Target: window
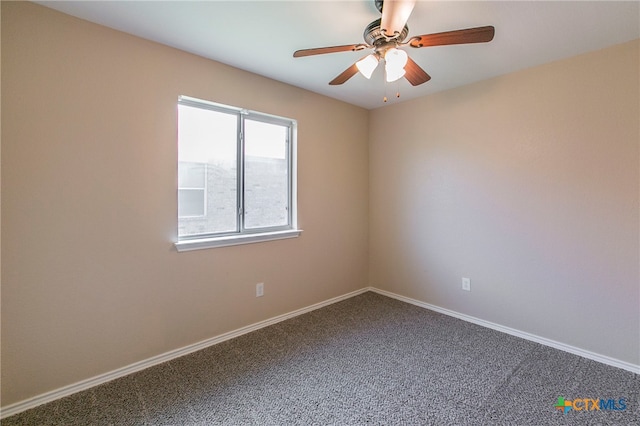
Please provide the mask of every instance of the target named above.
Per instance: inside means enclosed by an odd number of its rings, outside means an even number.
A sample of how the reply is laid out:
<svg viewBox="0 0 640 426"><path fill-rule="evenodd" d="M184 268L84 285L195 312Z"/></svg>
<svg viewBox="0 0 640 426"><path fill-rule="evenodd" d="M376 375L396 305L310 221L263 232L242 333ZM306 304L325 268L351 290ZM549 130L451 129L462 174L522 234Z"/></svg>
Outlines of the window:
<svg viewBox="0 0 640 426"><path fill-rule="evenodd" d="M295 152L296 121L289 119L181 96L178 101L178 241L175 246L180 251L295 237L302 232L296 229Z"/></svg>
<svg viewBox="0 0 640 426"><path fill-rule="evenodd" d="M179 219L191 217L206 217L206 164L202 163L179 162L178 167L178 215Z"/></svg>

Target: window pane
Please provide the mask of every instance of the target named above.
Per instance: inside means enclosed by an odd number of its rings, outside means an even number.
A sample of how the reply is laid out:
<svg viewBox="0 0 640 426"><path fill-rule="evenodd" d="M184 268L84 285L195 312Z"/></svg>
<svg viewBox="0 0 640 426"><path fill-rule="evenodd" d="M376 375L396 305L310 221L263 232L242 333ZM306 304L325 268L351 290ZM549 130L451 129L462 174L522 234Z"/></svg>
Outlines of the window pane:
<svg viewBox="0 0 640 426"><path fill-rule="evenodd" d="M201 163L179 162L178 169L178 188L205 188L205 173L206 165Z"/></svg>
<svg viewBox="0 0 640 426"><path fill-rule="evenodd" d="M244 191L245 229L283 226L288 225L289 176L287 146L288 127L246 119L245 124L245 162Z"/></svg>
<svg viewBox="0 0 640 426"><path fill-rule="evenodd" d="M238 230L237 181L237 115L225 113L183 105L179 105L178 116L178 145L179 173L179 224L179 236L227 232L232 232ZM202 199L207 201L202 217L180 217L182 212L195 211L195 192L188 194L181 188L204 188L205 192ZM205 184L198 184L199 180Z"/></svg>
<svg viewBox="0 0 640 426"><path fill-rule="evenodd" d="M201 217L205 216L206 208L205 177L206 173L206 165L201 163L179 162L178 167L178 217Z"/></svg>
<svg viewBox="0 0 640 426"><path fill-rule="evenodd" d="M205 214L205 196L204 189L179 189L178 194L178 204L179 208L178 213L180 218L187 217L203 217Z"/></svg>

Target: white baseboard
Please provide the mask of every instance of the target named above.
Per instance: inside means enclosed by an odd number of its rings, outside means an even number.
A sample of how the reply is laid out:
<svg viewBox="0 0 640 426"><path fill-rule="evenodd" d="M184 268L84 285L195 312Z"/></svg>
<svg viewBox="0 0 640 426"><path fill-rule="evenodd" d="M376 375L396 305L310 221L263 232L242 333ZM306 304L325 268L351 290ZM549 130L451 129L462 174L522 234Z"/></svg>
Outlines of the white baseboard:
<svg viewBox="0 0 640 426"><path fill-rule="evenodd" d="M542 337L498 324L487 321L440 307L407 297L373 287L369 287L367 290L408 303L450 316L488 328L518 337L583 357L595 361L611 366L626 370L636 374L640 374L640 366L586 350Z"/></svg>
<svg viewBox="0 0 640 426"><path fill-rule="evenodd" d="M49 392L0 408L0 419L22 412L35 407L105 383L113 380L180 357L228 340L315 310L350 298L371 290L368 288L364 288L322 302L246 326L193 344L158 355L126 366Z"/></svg>
<svg viewBox="0 0 640 426"><path fill-rule="evenodd" d="M347 299L366 292L370 291L424 308L495 330L561 350L608 365L640 374L640 366L588 351L548 339L453 311L373 287L367 287L362 289L256 323L174 350L161 354L91 378L0 408L0 419L22 412L35 407L105 383L113 380L180 357L205 348L286 320Z"/></svg>

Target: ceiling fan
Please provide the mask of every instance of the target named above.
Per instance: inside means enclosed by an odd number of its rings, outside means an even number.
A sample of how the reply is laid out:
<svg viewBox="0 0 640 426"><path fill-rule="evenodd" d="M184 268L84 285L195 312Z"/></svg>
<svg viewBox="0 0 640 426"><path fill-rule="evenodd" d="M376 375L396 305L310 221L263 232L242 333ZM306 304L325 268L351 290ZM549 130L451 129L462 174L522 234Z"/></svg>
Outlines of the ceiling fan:
<svg viewBox="0 0 640 426"><path fill-rule="evenodd" d="M494 26L486 26L415 36L404 42L407 37L409 30L406 23L414 7L416 0L374 0L377 9L382 13L382 17L370 23L365 29L363 35L365 43L298 50L292 54L294 58L323 54L350 51L358 51L366 49L373 49L372 53L362 58L348 68L331 81L329 85L341 85L359 72L369 79L381 60L385 62L386 81L391 82L404 77L415 87L428 81L432 78L400 48L404 46L415 48L434 46L489 42L493 39L495 31Z"/></svg>

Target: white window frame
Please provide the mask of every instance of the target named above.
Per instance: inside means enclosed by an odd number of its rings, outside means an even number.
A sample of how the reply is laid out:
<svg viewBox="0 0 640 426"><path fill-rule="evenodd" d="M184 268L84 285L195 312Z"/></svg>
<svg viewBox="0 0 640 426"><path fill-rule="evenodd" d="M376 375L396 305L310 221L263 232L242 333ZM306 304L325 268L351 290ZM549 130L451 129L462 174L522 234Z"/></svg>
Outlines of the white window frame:
<svg viewBox="0 0 640 426"><path fill-rule="evenodd" d="M238 211L237 229L233 232L202 234L183 236L177 236L174 244L178 252L260 242L299 237L302 231L297 225L297 121L293 119L272 115L185 96L180 96L177 104L227 113L236 114L239 122L237 143L238 155L237 177ZM244 229L244 121L245 117L252 120L286 126L289 130L287 148L288 172L288 216L286 225L270 227Z"/></svg>

